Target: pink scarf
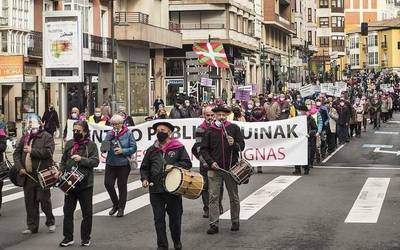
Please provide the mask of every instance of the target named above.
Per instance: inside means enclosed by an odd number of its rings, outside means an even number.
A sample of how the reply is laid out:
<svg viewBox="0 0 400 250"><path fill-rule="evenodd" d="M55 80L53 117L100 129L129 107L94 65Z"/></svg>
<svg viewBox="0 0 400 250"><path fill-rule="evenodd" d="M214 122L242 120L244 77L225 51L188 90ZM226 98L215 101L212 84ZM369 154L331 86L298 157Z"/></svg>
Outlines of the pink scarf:
<svg viewBox="0 0 400 250"><path fill-rule="evenodd" d="M86 139L78 141L79 142L74 141L71 151L71 155L74 155L77 151L81 145L86 145L88 144L90 140L87 137Z"/></svg>
<svg viewBox="0 0 400 250"><path fill-rule="evenodd" d="M123 136L127 131L128 133L128 127L124 125L123 124L121 131L117 132L119 133L117 135L116 133L113 129L112 134L113 135L111 136L116 137L117 140Z"/></svg>

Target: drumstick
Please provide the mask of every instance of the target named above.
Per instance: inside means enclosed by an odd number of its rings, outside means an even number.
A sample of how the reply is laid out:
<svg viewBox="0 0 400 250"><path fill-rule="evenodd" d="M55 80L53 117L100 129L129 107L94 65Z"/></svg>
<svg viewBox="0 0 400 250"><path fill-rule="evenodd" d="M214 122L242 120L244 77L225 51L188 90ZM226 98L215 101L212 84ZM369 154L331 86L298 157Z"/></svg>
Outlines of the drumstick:
<svg viewBox="0 0 400 250"><path fill-rule="evenodd" d="M38 183L30 174L26 173L25 174L36 183Z"/></svg>

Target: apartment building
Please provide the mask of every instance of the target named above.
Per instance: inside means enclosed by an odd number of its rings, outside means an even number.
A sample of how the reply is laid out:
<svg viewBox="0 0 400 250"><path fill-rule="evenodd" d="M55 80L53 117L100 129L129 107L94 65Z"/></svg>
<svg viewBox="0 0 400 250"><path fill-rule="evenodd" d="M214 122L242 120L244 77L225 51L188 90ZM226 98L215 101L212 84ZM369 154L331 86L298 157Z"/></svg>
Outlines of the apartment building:
<svg viewBox="0 0 400 250"><path fill-rule="evenodd" d="M262 31L262 42L265 46L267 61L267 76L270 81L276 85L272 86L267 86L267 90L272 91L276 91L279 82L283 82L288 81L291 77L289 70L291 62L290 61L292 56L291 49L291 35L295 34L294 28L292 24L291 1L289 0L283 0L275 1L263 0L263 7L264 17Z"/></svg>
<svg viewBox="0 0 400 250"><path fill-rule="evenodd" d="M317 74L320 81L332 80L330 81L340 80L342 75L341 73L345 68L345 21L344 4L343 0L318 0L316 13L317 23L317 40L318 52L312 59L312 66L313 72Z"/></svg>
<svg viewBox="0 0 400 250"><path fill-rule="evenodd" d="M396 18L398 10L395 5L395 0L344 0L345 14L345 21L346 32L358 27L362 22L372 22Z"/></svg>
<svg viewBox="0 0 400 250"><path fill-rule="evenodd" d="M291 82L304 82L310 73L310 67L309 62L313 54L317 52L316 42L317 42L316 36L317 32L316 13L316 2L313 0L292 0L292 17L295 34L292 37L292 53L293 53L291 65Z"/></svg>
<svg viewBox="0 0 400 250"><path fill-rule="evenodd" d="M166 63L165 94L168 106L174 103L176 95L180 93L190 94L200 99L206 99L211 96L228 98L232 95L231 87L232 79L238 84L260 83L260 61L258 55L259 41L261 38L261 1L245 0L199 0L195 1L187 0L172 0L169 5L170 15L170 20L174 26L179 27L182 33L183 45L183 50L165 50ZM223 43L230 65L230 70L210 68L208 75L212 80L212 87L196 87L199 81L196 77L188 76L187 69L192 65L193 58L187 57L186 52L192 51L193 42L206 42L209 41L217 41Z"/></svg>
<svg viewBox="0 0 400 250"><path fill-rule="evenodd" d="M375 71L375 72L385 70L400 70L400 18L387 20L372 22L371 21L368 36L362 36L359 28L349 32L348 33L346 38L348 42L348 63L351 67L350 70L352 74L362 71L364 72ZM373 26L379 26L374 28Z"/></svg>

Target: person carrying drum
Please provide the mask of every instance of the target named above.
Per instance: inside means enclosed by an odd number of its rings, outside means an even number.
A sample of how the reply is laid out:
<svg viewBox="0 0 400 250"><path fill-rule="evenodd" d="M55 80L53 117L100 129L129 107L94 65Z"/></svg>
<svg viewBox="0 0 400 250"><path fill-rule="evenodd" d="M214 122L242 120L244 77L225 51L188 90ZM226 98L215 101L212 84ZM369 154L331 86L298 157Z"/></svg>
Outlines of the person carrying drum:
<svg viewBox="0 0 400 250"><path fill-rule="evenodd" d="M208 178L207 173L208 169L208 165L204 160L202 156L200 156L200 150L201 142L205 132L211 125L214 120L214 114L212 111L213 106L206 106L203 110L203 114L204 120L202 124L198 126L195 133L196 137L196 141L192 148L192 152L195 157L200 161L200 172L204 179L204 187L202 192L203 212L203 218L209 218L209 201ZM220 214L224 213L223 212L223 208L221 203L223 196L223 185L221 185L220 202L219 209L220 207Z"/></svg>
<svg viewBox="0 0 400 250"><path fill-rule="evenodd" d="M39 224L39 203L41 206L42 210L46 216L46 225L51 233L56 231L55 220L52 211L51 194L49 189L42 189L38 181L37 172L43 170L47 169L53 165L53 155L55 148L55 143L52 135L51 135L42 128L39 116L35 114L29 114L25 121L25 134L19 141L13 154L14 162L16 169L18 169L20 175L26 176L24 186L23 185L25 204L27 215L27 229L21 232L24 234L33 234L38 232Z"/></svg>
<svg viewBox="0 0 400 250"><path fill-rule="evenodd" d="M129 174L131 170L129 159L137 150L136 142L132 133L124 123L124 118L117 114L112 117L110 122L114 130L108 132L105 139L102 143L101 150L103 152L108 152L106 162L104 185L113 203L113 207L108 214L111 216L117 213L117 217L124 217L124 211L127 199L127 185ZM118 197L115 188L115 182L117 181L119 195Z"/></svg>
<svg viewBox="0 0 400 250"><path fill-rule="evenodd" d="M232 176L226 172L218 170L221 169L227 171L238 162L239 154L245 147L245 142L240 127L225 120L231 111L228 106L218 106L212 110L215 114L215 121L206 132L202 141L200 154L211 168L208 172L209 191L210 195L209 206L210 212L209 216L210 226L206 234L216 234L219 230L218 226L219 220L219 200L220 190L224 180L230 199L231 219L232 223L231 231L239 231L239 223L240 203L238 193L238 185Z"/></svg>
<svg viewBox="0 0 400 250"><path fill-rule="evenodd" d="M91 237L93 206L92 208L94 178L93 169L97 167L99 163L99 156L96 144L90 140L90 133L88 123L85 121L76 121L73 126L73 138L66 143L60 165L60 173L65 174L70 172L77 168L84 175L83 179L77 184L73 190L68 192L65 196L63 209L64 213L63 232L64 239L59 245L62 247L66 247L74 244L73 238L74 224L74 213L78 200L80 205L82 213L81 234L81 246L89 246Z"/></svg>
<svg viewBox="0 0 400 250"><path fill-rule="evenodd" d="M149 187L150 201L153 210L155 227L157 236L157 243L158 249L168 249L168 242L166 232L165 212L169 217L169 225L175 249L182 249L181 238L181 219L183 211L182 202L183 197L166 192L164 186L164 179L169 170L167 166L174 166L186 169L190 169L192 165L190 158L183 144L176 139L170 138L174 130L174 126L167 122L158 122L153 125L153 129L157 132L157 139L155 143L147 149L140 168L141 178L142 184L145 188Z"/></svg>
<svg viewBox="0 0 400 250"><path fill-rule="evenodd" d="M0 161L1 163L4 162L4 156L7 146L7 139L5 131L3 128L0 128ZM1 178L0 180L0 217L1 215L2 197L3 180Z"/></svg>

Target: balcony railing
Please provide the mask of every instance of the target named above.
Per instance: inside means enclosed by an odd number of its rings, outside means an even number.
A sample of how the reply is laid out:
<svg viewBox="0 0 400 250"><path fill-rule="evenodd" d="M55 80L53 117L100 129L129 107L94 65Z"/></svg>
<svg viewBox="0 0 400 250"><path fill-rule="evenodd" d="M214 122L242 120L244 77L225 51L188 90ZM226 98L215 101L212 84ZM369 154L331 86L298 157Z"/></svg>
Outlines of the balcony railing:
<svg viewBox="0 0 400 250"><path fill-rule="evenodd" d="M343 52L345 51L345 47L343 46L333 46L332 49L332 51Z"/></svg>
<svg viewBox="0 0 400 250"><path fill-rule="evenodd" d="M181 30L181 25L179 23L171 22L170 20L169 25L169 30L176 32L179 32L180 34Z"/></svg>
<svg viewBox="0 0 400 250"><path fill-rule="evenodd" d="M188 23L186 24L180 24L180 28L183 30L200 29L224 29L225 27L225 25L223 24L209 24L199 23L201 24L195 23Z"/></svg>
<svg viewBox="0 0 400 250"><path fill-rule="evenodd" d="M345 28L343 27L332 27L332 32L344 32L345 30Z"/></svg>
<svg viewBox="0 0 400 250"><path fill-rule="evenodd" d="M91 48L91 56L94 57L103 57L103 41L102 37L98 37L98 36L91 35L90 38Z"/></svg>
<svg viewBox="0 0 400 250"><path fill-rule="evenodd" d="M385 41L381 43L381 47L384 49L387 49L387 41L386 43Z"/></svg>
<svg viewBox="0 0 400 250"><path fill-rule="evenodd" d="M42 32L39 32L33 31L29 34L28 39L28 56L38 57L42 57Z"/></svg>
<svg viewBox="0 0 400 250"><path fill-rule="evenodd" d="M116 25L122 25L130 23L141 23L148 24L149 20L149 15L139 12L116 12L115 15L115 21Z"/></svg>
<svg viewBox="0 0 400 250"><path fill-rule="evenodd" d="M342 7L331 7L331 12L336 13L344 13L344 8Z"/></svg>

